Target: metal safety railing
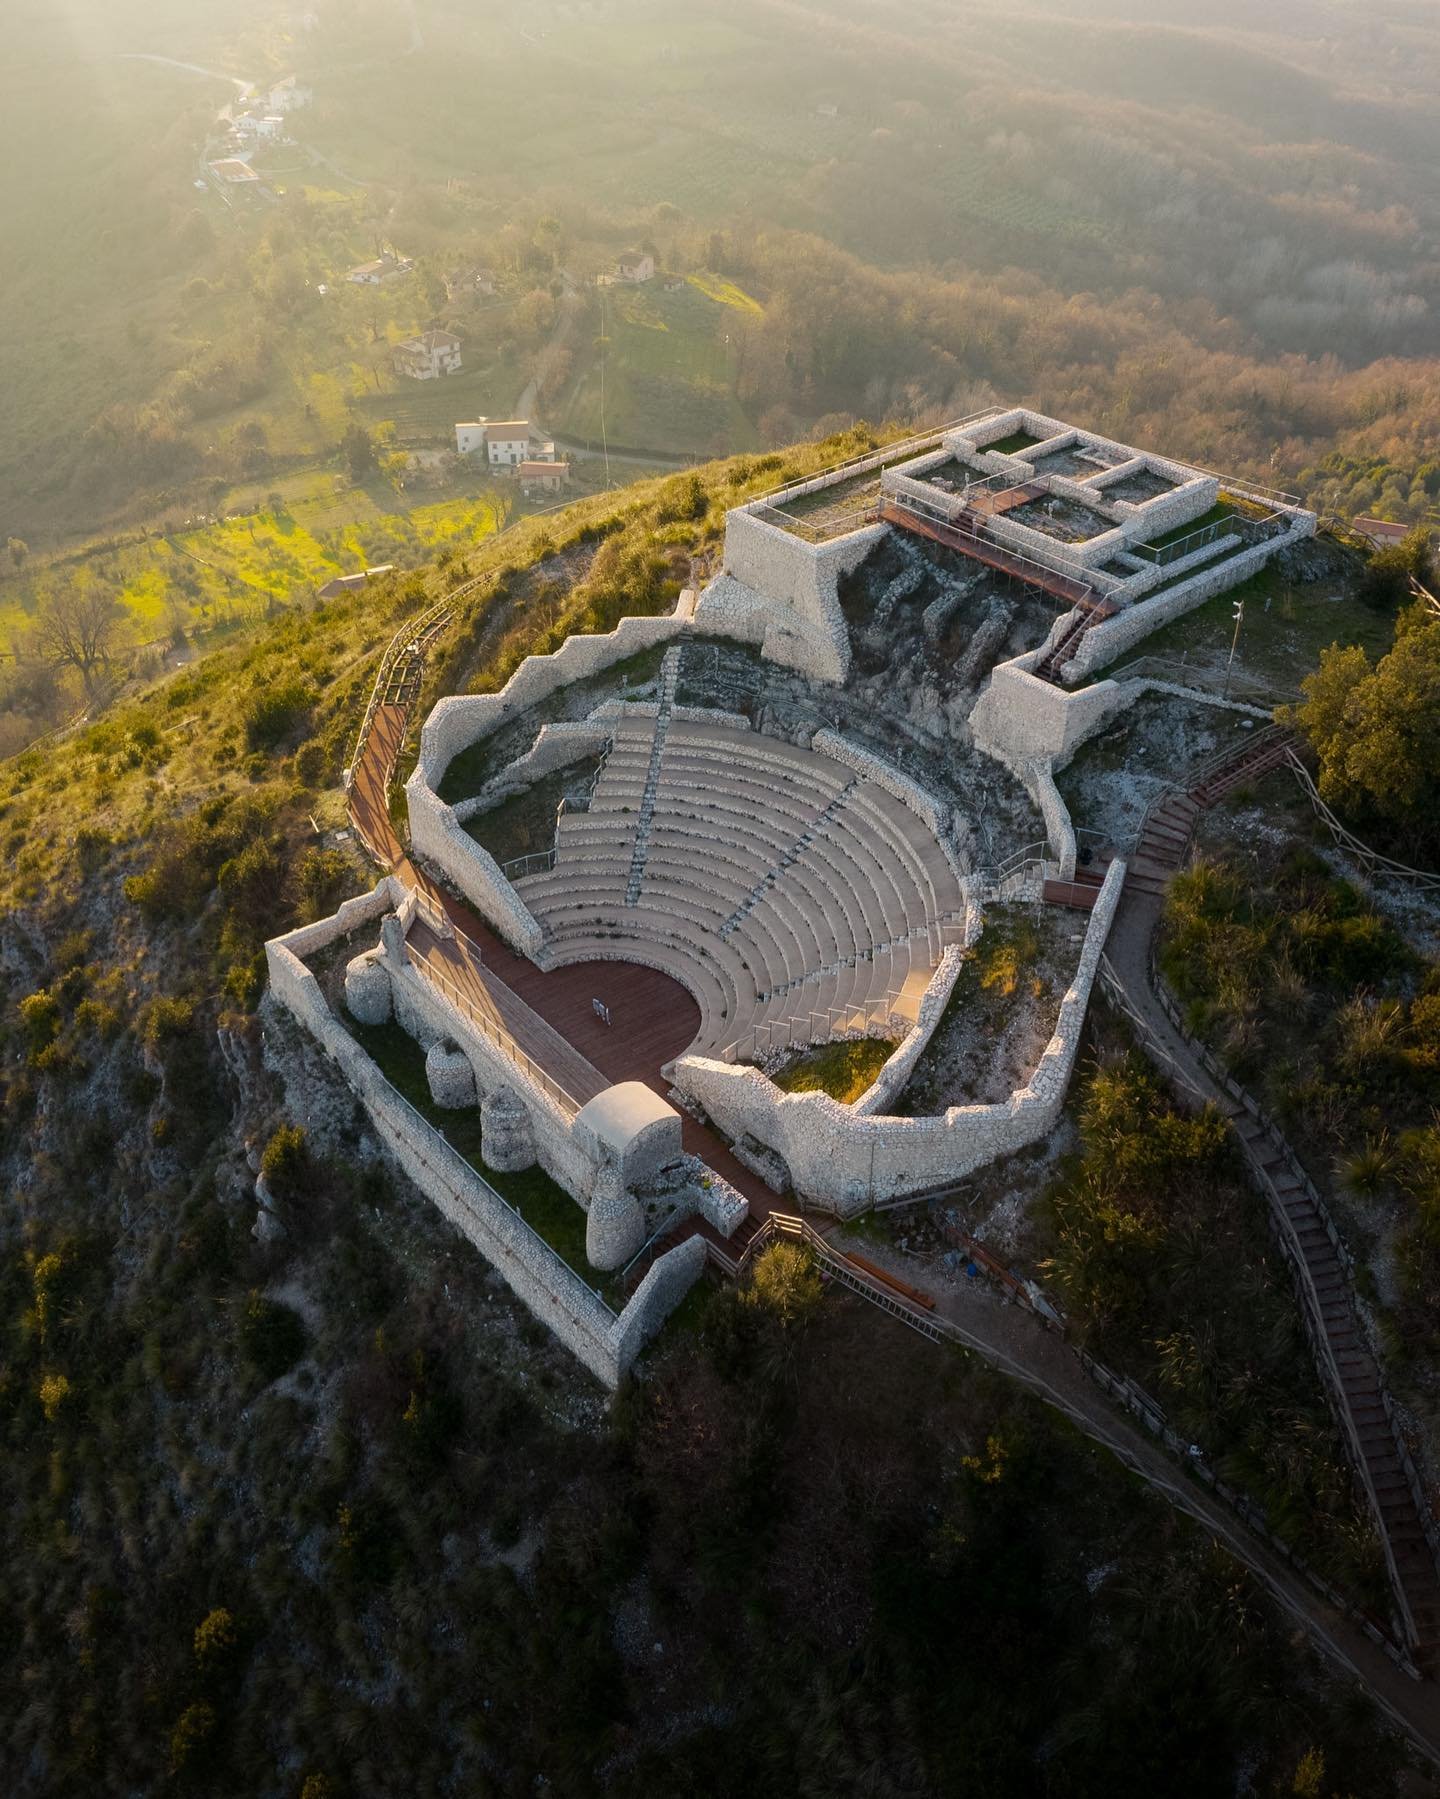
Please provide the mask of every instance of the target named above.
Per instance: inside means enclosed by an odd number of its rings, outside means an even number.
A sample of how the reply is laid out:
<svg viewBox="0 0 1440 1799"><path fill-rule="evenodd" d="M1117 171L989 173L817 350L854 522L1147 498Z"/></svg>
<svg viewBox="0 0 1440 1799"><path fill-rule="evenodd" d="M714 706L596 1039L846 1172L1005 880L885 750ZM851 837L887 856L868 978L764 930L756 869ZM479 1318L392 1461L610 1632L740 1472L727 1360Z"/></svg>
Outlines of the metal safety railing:
<svg viewBox="0 0 1440 1799"><path fill-rule="evenodd" d="M887 1027L893 1006L900 995L900 988L889 992L878 1002L866 1002L853 1005L809 1008L789 1014L784 1018L756 1025L719 1052L719 1059L731 1065L739 1061L749 1061L787 1049L812 1047L834 1040L839 1026L845 1036L861 1037Z"/></svg>
<svg viewBox="0 0 1440 1799"><path fill-rule="evenodd" d="M1231 512L1221 519L1200 527L1180 538L1162 546L1157 546L1139 542L1126 544L1127 553L1156 567L1167 567L1202 548L1215 543L1221 536L1229 534L1237 516Z"/></svg>
<svg viewBox="0 0 1440 1799"><path fill-rule="evenodd" d="M571 1117L581 1110L584 1103L573 1095L523 1049L499 1016L486 1014L452 976L436 963L428 959L407 942L405 949L407 960L425 979L433 983L479 1033L519 1068ZM483 965L483 957L479 947L446 918L442 926L436 926L436 909L421 904L422 913L438 934L451 937L466 948L477 966Z"/></svg>
<svg viewBox="0 0 1440 1799"><path fill-rule="evenodd" d="M910 459L930 449L943 447L943 438L967 427L1001 415L1012 408L994 405L961 419L861 453L763 495L755 504L778 506L790 498L802 497L818 483L828 485L850 473L860 473L889 461Z"/></svg>

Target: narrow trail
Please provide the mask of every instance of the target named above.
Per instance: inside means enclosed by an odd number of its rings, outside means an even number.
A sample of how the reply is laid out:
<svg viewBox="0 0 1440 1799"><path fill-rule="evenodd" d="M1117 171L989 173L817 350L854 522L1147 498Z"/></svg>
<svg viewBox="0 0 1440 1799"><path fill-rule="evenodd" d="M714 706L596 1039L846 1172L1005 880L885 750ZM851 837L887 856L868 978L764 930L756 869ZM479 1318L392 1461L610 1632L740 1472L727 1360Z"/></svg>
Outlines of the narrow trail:
<svg viewBox="0 0 1440 1799"><path fill-rule="evenodd" d="M1166 793L1147 816L1107 948L1108 967L1144 1045L1197 1100L1214 1105L1231 1125L1256 1187L1267 1200L1277 1235L1295 1273L1298 1299L1321 1377L1385 1551L1390 1580L1411 1652L1423 1666L1432 1666L1440 1650L1440 1577L1428 1537L1434 1528L1419 1496L1407 1448L1394 1423L1381 1374L1357 1316L1347 1262L1319 1196L1278 1131L1231 1081L1227 1085L1179 1027L1157 988L1151 953L1169 879L1184 860L1197 816L1228 793L1283 763L1290 751L1289 735L1273 728L1202 768L1184 793Z"/></svg>
<svg viewBox="0 0 1440 1799"><path fill-rule="evenodd" d="M931 1293L952 1334L992 1366L1058 1412L1174 1506L1191 1517L1258 1577L1287 1614L1332 1662L1358 1681L1381 1709L1431 1761L1440 1766L1440 1695L1432 1682L1413 1680L1341 1612L1329 1607L1301 1577L1247 1529L1227 1506L1190 1479L1148 1436L1105 1399L1063 1340L1033 1318L986 1293L943 1287ZM866 1243L866 1257L909 1282L917 1278L916 1264L898 1251Z"/></svg>

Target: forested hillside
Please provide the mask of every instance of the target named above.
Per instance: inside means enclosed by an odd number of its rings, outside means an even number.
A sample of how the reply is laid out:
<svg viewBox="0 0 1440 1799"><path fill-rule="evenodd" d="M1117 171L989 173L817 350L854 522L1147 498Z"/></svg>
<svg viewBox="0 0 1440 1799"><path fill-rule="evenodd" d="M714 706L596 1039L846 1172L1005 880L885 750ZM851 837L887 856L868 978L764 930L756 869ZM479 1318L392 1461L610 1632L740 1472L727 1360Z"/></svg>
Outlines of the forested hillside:
<svg viewBox="0 0 1440 1799"><path fill-rule="evenodd" d="M0 802L7 854L0 892L0 1097L5 1211L0 1419L7 1472L0 1612L1 1777L8 1791L390 1796L402 1787L494 1793L816 1792L1232 1793L1241 1768L1256 1792L1383 1793L1408 1758L1230 1561L1100 1454L985 1373L781 1267L743 1293L699 1294L613 1412L377 1154L348 1094L260 1003L262 938L368 884L336 786L382 645L407 616L477 575L431 674L431 690L498 683L524 652L671 602L691 557L713 548L727 504L859 447L853 438L639 486L269 627L59 744L5 765ZM256 1236L256 1172L265 1174L272 1224ZM303 1086L281 1091L276 1054Z"/></svg>

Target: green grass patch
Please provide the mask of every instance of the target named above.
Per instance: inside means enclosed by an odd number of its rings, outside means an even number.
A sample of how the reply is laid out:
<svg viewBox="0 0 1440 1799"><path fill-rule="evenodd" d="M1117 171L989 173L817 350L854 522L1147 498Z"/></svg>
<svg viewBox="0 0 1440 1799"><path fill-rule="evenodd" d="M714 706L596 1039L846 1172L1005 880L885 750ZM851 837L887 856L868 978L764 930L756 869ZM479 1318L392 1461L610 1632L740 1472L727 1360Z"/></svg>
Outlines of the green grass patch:
<svg viewBox="0 0 1440 1799"><path fill-rule="evenodd" d="M539 1167L510 1174L487 1169L481 1156L482 1134L479 1108L444 1109L433 1104L425 1072L425 1052L397 1023L367 1027L345 1014L342 1022L393 1086L517 1212L593 1290L618 1312L624 1305L624 1292L617 1279L599 1274L589 1263L585 1252L586 1215L571 1196Z"/></svg>
<svg viewBox="0 0 1440 1799"><path fill-rule="evenodd" d="M1021 430L1012 433L998 441L985 446L986 451L1006 455L1013 455L1035 446L1042 440L1025 431Z"/></svg>
<svg viewBox="0 0 1440 1799"><path fill-rule="evenodd" d="M804 1051L772 1077L778 1087L789 1093L824 1092L844 1104L851 1104L866 1092L897 1046L890 1040L868 1039L836 1042Z"/></svg>
<svg viewBox="0 0 1440 1799"><path fill-rule="evenodd" d="M1209 527L1217 525L1233 516L1235 508L1228 500L1221 500L1197 517L1147 540L1145 546L1155 550L1162 550Z"/></svg>

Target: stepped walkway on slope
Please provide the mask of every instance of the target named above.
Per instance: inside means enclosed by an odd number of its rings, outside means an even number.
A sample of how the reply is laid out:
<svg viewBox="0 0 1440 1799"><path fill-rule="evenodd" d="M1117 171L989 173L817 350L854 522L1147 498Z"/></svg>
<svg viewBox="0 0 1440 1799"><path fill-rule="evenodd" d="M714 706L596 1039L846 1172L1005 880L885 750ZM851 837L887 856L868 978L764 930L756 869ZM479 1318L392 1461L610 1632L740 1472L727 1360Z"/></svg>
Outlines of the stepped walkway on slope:
<svg viewBox="0 0 1440 1799"><path fill-rule="evenodd" d="M1307 1327L1322 1378L1381 1537L1397 1606L1413 1656L1430 1671L1440 1659L1440 1578L1431 1544L1435 1526L1420 1496L1407 1449L1396 1429L1381 1375L1359 1325L1346 1260L1321 1203L1285 1141L1198 1044L1184 1034L1157 981L1150 954L1169 879L1184 860L1195 818L1225 794L1285 761L1293 739L1276 728L1201 767L1186 790L1165 795L1148 813L1108 944L1106 962L1111 982L1146 1047L1196 1098L1213 1103L1230 1122L1253 1177L1270 1205L1274 1226L1292 1264Z"/></svg>

